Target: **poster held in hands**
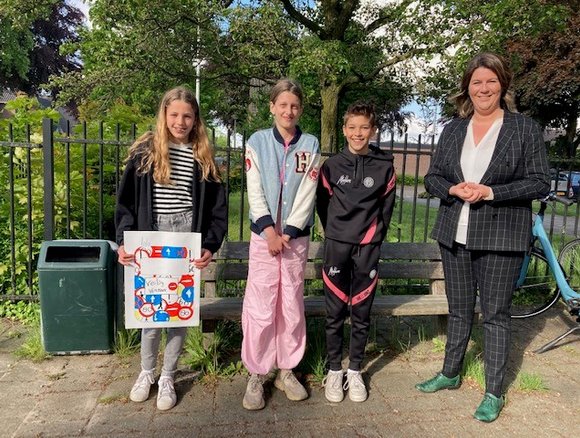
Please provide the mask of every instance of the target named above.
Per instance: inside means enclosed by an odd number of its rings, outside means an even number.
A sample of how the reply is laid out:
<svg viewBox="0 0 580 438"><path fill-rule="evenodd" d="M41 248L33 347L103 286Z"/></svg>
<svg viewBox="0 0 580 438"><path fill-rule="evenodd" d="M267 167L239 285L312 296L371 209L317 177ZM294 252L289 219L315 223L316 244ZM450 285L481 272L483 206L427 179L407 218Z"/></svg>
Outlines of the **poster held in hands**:
<svg viewBox="0 0 580 438"><path fill-rule="evenodd" d="M200 322L199 314L200 270L195 267L193 261L201 256L201 235L197 233L154 231L125 231L124 236L124 245L126 252L134 254L135 260L131 266L126 266L124 271L125 315L125 328L155 328L193 326L198 326Z"/></svg>

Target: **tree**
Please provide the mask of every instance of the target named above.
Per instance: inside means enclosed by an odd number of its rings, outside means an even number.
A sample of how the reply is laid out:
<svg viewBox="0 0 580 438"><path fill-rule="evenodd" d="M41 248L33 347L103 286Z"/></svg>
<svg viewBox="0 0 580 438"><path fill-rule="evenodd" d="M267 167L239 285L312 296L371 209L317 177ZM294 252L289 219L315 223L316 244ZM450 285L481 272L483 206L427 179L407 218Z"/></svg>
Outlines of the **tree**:
<svg viewBox="0 0 580 438"><path fill-rule="evenodd" d="M537 32L560 18L559 8L553 8L540 0L500 0L493 2L475 2L468 0L402 0L381 5L377 2L320 0L313 9L310 2L299 0L280 0L290 17L304 27L310 35L311 45L303 45L302 58L292 62L296 69L314 71L319 80L322 109L322 127L321 140L323 149L329 150L335 142L338 103L343 93L355 84L366 84L380 76L395 77L399 83L406 83L418 66L430 76L432 84L438 83L439 87L429 87L428 91L446 94L462 69L465 60L481 49L497 47L511 36ZM446 64L431 62L437 59L445 60Z"/></svg>
<svg viewBox="0 0 580 438"><path fill-rule="evenodd" d="M287 14L278 0L266 0L253 4L241 4L234 7L229 1L172 0L161 7L152 0L138 0L128 3L109 0L96 0L91 10L93 28L84 32L80 48L84 64L84 72L68 74L52 82L63 89L62 99L97 99L105 109L120 95L129 104L136 104L143 108L154 108L161 93L172 86L185 83L192 85L195 78L195 59L204 58L202 105L206 118L217 118L230 127L234 120L250 129L270 123L261 109L267 106L266 89L280 77L292 75L302 82L306 91L307 110L303 120L314 133L320 132L320 111L324 112L328 106L321 97L319 76L331 71L344 62L333 54L333 41L326 47L308 33ZM367 81L368 94L378 100L380 96L388 95L390 99L378 101L378 106L386 111L396 110L409 94L401 92L400 81L369 73ZM368 60L377 60L382 56L380 48L370 46L351 50L350 58L357 58L362 71ZM337 130L335 116L332 140L336 146ZM313 59L312 52L320 55L320 59ZM387 122L397 118L385 116ZM395 90L400 94L395 100ZM258 110L248 112L248 107Z"/></svg>
<svg viewBox="0 0 580 438"><path fill-rule="evenodd" d="M580 1L565 2L569 9L569 14L564 26L554 28L535 37L518 39L510 42L507 51L512 57L516 72L514 81L520 109L547 126L564 130L564 154L569 158L574 158L580 142L578 127L578 118L580 114L580 38L580 27Z"/></svg>
<svg viewBox="0 0 580 438"><path fill-rule="evenodd" d="M100 102L105 108L121 97L130 105L153 109L164 89L183 83L194 85L197 60L205 59L202 71L203 90L201 106L206 118L218 117L230 126L234 120L249 127L258 121L264 123L265 88L283 75L299 79L306 91L305 121L309 123L319 112L321 145L324 151L335 150L338 142L338 116L343 103L358 96L372 97L387 121L397 122L396 113L420 80L425 84L420 87L428 95L445 95L453 88L467 58L480 49L501 47L508 37L531 34L551 25L558 17L544 0L500 0L492 2L474 2L470 0L432 0L384 2L353 0L322 0L315 2L304 0L263 0L256 2L234 2L230 0L168 0L162 4L153 0L134 0L123 2L111 0L95 0L91 12L93 28L84 32L80 48L85 68L83 72L69 74L53 82L64 90L63 98L89 98ZM416 71L423 71L428 79L417 76Z"/></svg>
<svg viewBox="0 0 580 438"><path fill-rule="evenodd" d="M49 15L46 19L36 20L32 25L31 31L33 36L34 45L29 54L30 66L25 79L19 88L30 94L35 94L49 82L49 78L54 75L59 76L66 72L75 71L80 71L81 65L80 60L76 54L68 54L59 50L64 46L77 43L79 39L79 29L83 27L84 15L79 9L62 1L53 5Z"/></svg>
<svg viewBox="0 0 580 438"><path fill-rule="evenodd" d="M165 90L178 85L186 84L193 85L196 77L197 59L208 59L210 52L219 50L214 41L220 34L220 18L231 2L226 0L169 0L162 2L154 0L137 0L122 2L114 0L94 0L90 12L92 28L81 31L81 44L70 49L79 50L83 61L83 71L69 73L53 79L52 84L63 90L59 101L64 102L71 100L82 101L91 99L99 103L103 112L120 97L129 105L136 105L142 112L150 114L155 111L160 97ZM204 38L197 38L201 33ZM202 104L202 109L208 108Z"/></svg>
<svg viewBox="0 0 580 438"><path fill-rule="evenodd" d="M78 70L80 66L79 60L74 55L65 55L60 53L60 48L64 45L78 41L78 28L82 25L84 17L81 11L62 0L0 0L0 86L21 90L31 94L35 93L47 83L50 75L59 75L67 71Z"/></svg>
<svg viewBox="0 0 580 438"><path fill-rule="evenodd" d="M0 0L0 87L10 87L26 76L30 63L27 55L33 46L33 40L29 28L35 20L48 14L48 8L58 0L43 1L38 3L33 0Z"/></svg>

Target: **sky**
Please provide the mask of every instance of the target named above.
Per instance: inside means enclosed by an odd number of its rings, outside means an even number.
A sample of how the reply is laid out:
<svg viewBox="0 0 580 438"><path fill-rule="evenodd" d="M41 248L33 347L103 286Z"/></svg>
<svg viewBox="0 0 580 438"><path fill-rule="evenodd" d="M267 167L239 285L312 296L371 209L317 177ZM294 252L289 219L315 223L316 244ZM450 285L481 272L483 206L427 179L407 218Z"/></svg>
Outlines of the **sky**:
<svg viewBox="0 0 580 438"><path fill-rule="evenodd" d="M68 3L74 6L82 11L87 18L87 22L88 20L88 16L89 6L85 1L81 0L68 0Z"/></svg>
<svg viewBox="0 0 580 438"><path fill-rule="evenodd" d="M443 125L439 123L425 128L426 122L425 123L426 116L424 111L417 101L412 101L401 109L402 112L410 113L409 115L405 120L407 127L407 134L409 142L416 142L420 134L423 142L430 141L432 135L437 140L439 135L442 131ZM441 116L441 109L437 107L436 112L432 117L439 119ZM404 135L400 136L396 134L395 139L402 139Z"/></svg>

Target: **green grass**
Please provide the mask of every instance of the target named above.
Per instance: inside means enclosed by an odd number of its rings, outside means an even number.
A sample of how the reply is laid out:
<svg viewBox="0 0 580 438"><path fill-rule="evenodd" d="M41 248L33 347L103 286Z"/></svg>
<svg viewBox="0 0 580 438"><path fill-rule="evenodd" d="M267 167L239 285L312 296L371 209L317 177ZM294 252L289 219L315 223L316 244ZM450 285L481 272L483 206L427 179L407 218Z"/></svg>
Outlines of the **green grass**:
<svg viewBox="0 0 580 438"><path fill-rule="evenodd" d="M130 357L140 350L139 332L140 334L140 330L136 329L124 329L118 331L115 339L115 343L113 348L113 352L121 359L126 359Z"/></svg>
<svg viewBox="0 0 580 438"><path fill-rule="evenodd" d="M306 338L307 342L306 352L299 366L300 370L307 375L309 380L316 383L321 384L326 374L327 363L326 354L325 329L325 318L309 318L307 321L307 334Z"/></svg>
<svg viewBox="0 0 580 438"><path fill-rule="evenodd" d="M546 220L549 220L549 215L554 214L564 216L573 217L580 214L579 209L579 204L575 203L569 206L565 206L564 204L557 202L553 202L551 207L549 206L546 211ZM532 207L534 212L538 211L540 205L540 201L533 201Z"/></svg>
<svg viewBox="0 0 580 438"><path fill-rule="evenodd" d="M42 343L40 323L39 323L31 325L25 341L20 347L16 349L14 354L18 357L28 359L36 363L41 362L51 357L44 349Z"/></svg>
<svg viewBox="0 0 580 438"><path fill-rule="evenodd" d="M390 228L388 234L388 241L413 242L430 241L429 234L434 224L438 209L436 199L432 201L429 209L423 204L401 201L397 195ZM228 239L235 241L241 240L248 241L250 236L248 213L249 208L246 193L244 193L244 205L243 216L240 222L241 200L241 192L230 192L229 207L229 226ZM577 203L567 207L559 203L554 203L554 210L548 208L546 215L546 221L550 221L550 214L572 217L580 216L580 209ZM534 200L532 209L535 213L539 208L540 202ZM413 190L413 184L407 184L404 190ZM243 231L242 239L240 239L240 223ZM418 193L418 197L422 197L423 193Z"/></svg>
<svg viewBox="0 0 580 438"><path fill-rule="evenodd" d="M405 353L409 351L411 347L412 343L412 335L411 328L407 325L403 331L401 324L398 323L397 319L391 328L391 334L388 340L391 348L395 351L401 353Z"/></svg>
<svg viewBox="0 0 580 438"><path fill-rule="evenodd" d="M248 214L249 208L247 197L247 193L244 193L244 202L243 215L242 217L241 192L238 191L230 193L229 197L228 220L228 240L235 241L249 241L250 237L249 218ZM240 226L243 232L242 238L240 238Z"/></svg>
<svg viewBox="0 0 580 438"><path fill-rule="evenodd" d="M477 385L481 388L485 388L485 376L483 358L483 333L482 328L479 326L472 329L470 346L464 357L462 373L463 378Z"/></svg>
<svg viewBox="0 0 580 438"><path fill-rule="evenodd" d="M445 341L438 337L434 337L431 341L433 345L432 351L436 353L441 353L445 351Z"/></svg>
<svg viewBox="0 0 580 438"><path fill-rule="evenodd" d="M485 388L485 378L484 365L481 353L476 353L472 351L468 351L465 356L464 360L462 373L464 380L468 380L476 384L481 388Z"/></svg>
<svg viewBox="0 0 580 438"><path fill-rule="evenodd" d="M549 389L542 377L542 376L536 373L520 372L516 379L516 386L518 390L527 392L540 391L546 391Z"/></svg>
<svg viewBox="0 0 580 438"><path fill-rule="evenodd" d="M389 231L387 237L388 241L417 242L425 241L426 236L429 241L428 235L432 228L436 217L437 209L432 206L428 209L425 205L415 204L405 201L401 203L399 197L396 201ZM241 213L241 194L239 191L230 193L229 198L228 223L228 240L235 241L249 241L250 237L248 210L247 194L244 192L244 204L243 217ZM242 239L240 239L240 225L242 228Z"/></svg>
<svg viewBox="0 0 580 438"><path fill-rule="evenodd" d="M241 341L241 329L238 322L226 321L219 321L213 334L204 334L199 327L193 327L188 330L182 355L182 362L190 367L194 370L198 370L203 373L204 377L213 378L226 377L234 375L242 371L243 367L241 361L231 358L237 355Z"/></svg>
<svg viewBox="0 0 580 438"><path fill-rule="evenodd" d="M118 394L110 396L99 398L97 402L100 404L105 405L109 405L118 402L126 403L130 400L129 399L126 394Z"/></svg>

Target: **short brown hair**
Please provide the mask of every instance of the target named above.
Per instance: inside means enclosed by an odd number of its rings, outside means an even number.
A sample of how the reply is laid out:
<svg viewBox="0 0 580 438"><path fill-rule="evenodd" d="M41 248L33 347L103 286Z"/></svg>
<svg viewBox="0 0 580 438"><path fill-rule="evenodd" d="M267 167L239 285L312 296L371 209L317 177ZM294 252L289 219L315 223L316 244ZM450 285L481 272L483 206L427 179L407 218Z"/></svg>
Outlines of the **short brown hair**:
<svg viewBox="0 0 580 438"><path fill-rule="evenodd" d="M345 126L349 118L356 116L363 116L369 119L371 126L376 126L376 117L374 105L362 102L358 102L350 105L347 109L343 117L343 123Z"/></svg>
<svg viewBox="0 0 580 438"><path fill-rule="evenodd" d="M496 54L489 52L484 52L477 55L470 60L464 73L460 85L460 91L454 95L448 100L455 105L459 117L466 118L472 115L474 111L473 105L469 96L469 84L474 71L478 68L483 67L493 71L497 75L502 90L500 104L502 109L506 109L511 112L517 112L513 91L510 88L513 74L506 60L502 57Z"/></svg>

